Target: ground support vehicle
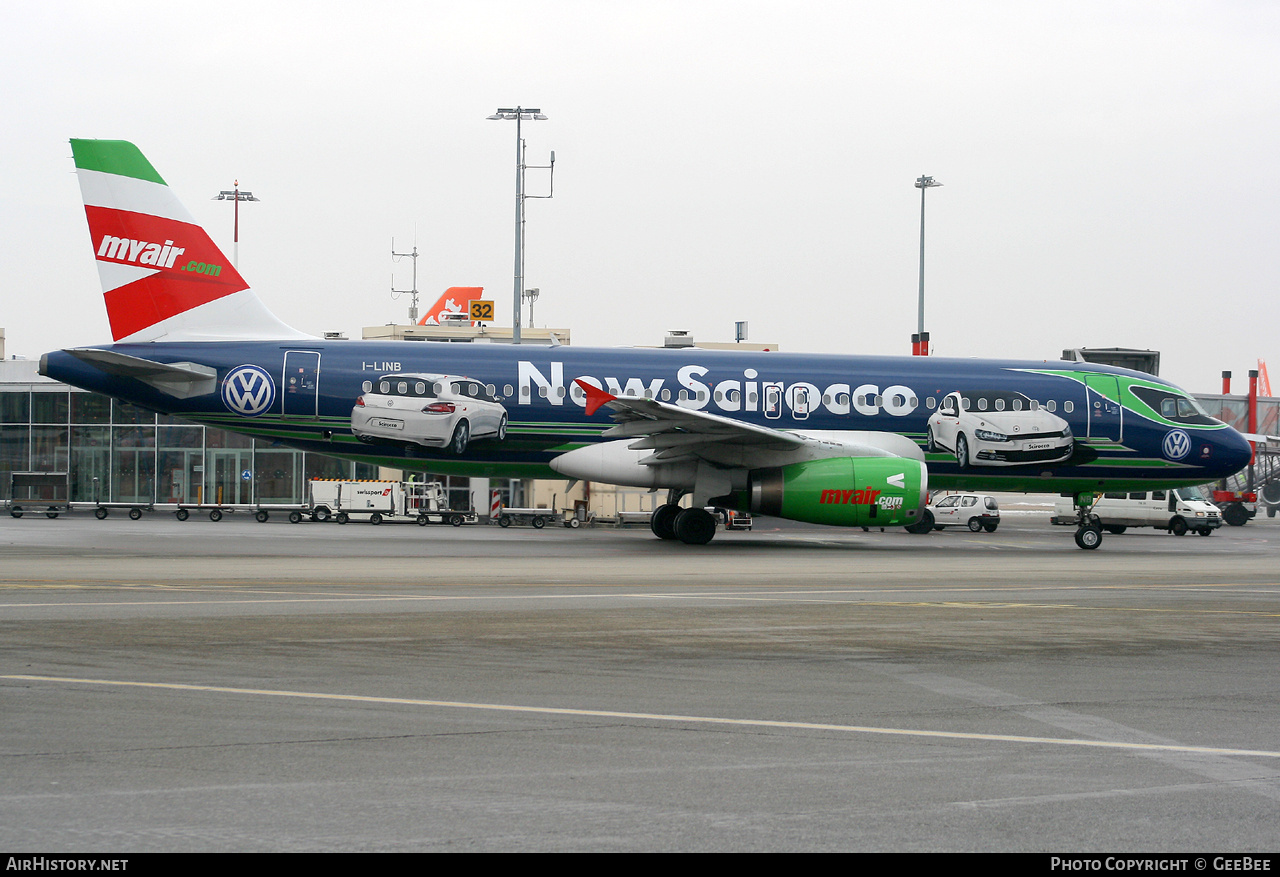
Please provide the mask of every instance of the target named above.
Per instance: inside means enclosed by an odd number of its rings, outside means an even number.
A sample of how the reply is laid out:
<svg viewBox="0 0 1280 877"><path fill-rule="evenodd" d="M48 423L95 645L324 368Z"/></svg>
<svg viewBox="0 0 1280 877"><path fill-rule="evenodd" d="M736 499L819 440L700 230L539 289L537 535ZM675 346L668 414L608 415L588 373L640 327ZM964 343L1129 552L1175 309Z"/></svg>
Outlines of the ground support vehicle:
<svg viewBox="0 0 1280 877"><path fill-rule="evenodd" d="M1230 526L1243 526L1257 514L1257 493L1253 491L1241 491L1214 489L1212 493L1212 501L1220 510L1224 522ZM1274 511L1269 508L1269 516L1274 516Z"/></svg>
<svg viewBox="0 0 1280 877"><path fill-rule="evenodd" d="M514 524L529 525L536 529L542 529L548 523L554 521L563 522L564 526L574 528L581 526L581 521L575 517L565 517L551 509L545 508L516 508L502 506L494 519L500 527L507 528Z"/></svg>
<svg viewBox="0 0 1280 877"><path fill-rule="evenodd" d="M1195 487L1174 490L1125 493L1105 493L1096 499L1088 513L1092 522L1106 532L1119 535L1131 527L1151 527L1165 530L1179 536L1192 530L1202 536L1209 536L1223 524L1223 518L1218 509ZM1068 497L1055 503L1055 510L1051 522L1055 524L1078 524L1079 516L1072 498Z"/></svg>
<svg viewBox="0 0 1280 877"><path fill-rule="evenodd" d="M933 518L933 529L942 530L947 526L965 526L972 532L995 532L1000 522L999 506L995 498L991 495L962 493L936 497L927 507Z"/></svg>
<svg viewBox="0 0 1280 877"><path fill-rule="evenodd" d="M422 526L429 524L448 524L454 526L477 523L478 518L474 511L449 510L443 485L439 482L352 481L316 479L309 483L311 499L308 509L311 520L321 522L333 520L342 525L351 520L365 520L374 525L387 521L398 522L414 522Z"/></svg>

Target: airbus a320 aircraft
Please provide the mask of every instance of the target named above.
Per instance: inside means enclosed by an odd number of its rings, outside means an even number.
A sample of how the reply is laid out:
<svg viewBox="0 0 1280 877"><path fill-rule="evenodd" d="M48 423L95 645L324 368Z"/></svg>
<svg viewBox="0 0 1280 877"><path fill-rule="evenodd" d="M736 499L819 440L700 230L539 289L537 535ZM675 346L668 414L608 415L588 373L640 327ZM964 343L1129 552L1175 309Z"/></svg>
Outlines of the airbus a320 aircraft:
<svg viewBox="0 0 1280 877"><path fill-rule="evenodd" d="M717 530L709 505L822 524L933 529L926 503L929 487L1071 493L1080 507L1076 544L1095 549L1102 531L1087 509L1094 493L1197 485L1233 474L1248 462L1252 449L1239 433L1206 415L1191 396L1172 384L1144 373L1081 363L728 352L321 340L287 327L266 308L137 148L125 141L72 140L72 147L115 344L57 351L41 357L41 374L164 413L317 452L394 467L457 475L581 479L667 491L667 501L653 513L651 528L660 538L705 545Z"/></svg>

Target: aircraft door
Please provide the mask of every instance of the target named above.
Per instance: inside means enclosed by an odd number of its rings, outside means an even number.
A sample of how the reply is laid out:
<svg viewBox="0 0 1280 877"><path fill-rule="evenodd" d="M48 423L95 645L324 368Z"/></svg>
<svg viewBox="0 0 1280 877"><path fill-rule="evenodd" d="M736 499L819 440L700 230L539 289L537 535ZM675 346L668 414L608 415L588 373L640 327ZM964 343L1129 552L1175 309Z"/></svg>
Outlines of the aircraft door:
<svg viewBox="0 0 1280 877"><path fill-rule="evenodd" d="M307 417L314 418L318 416L318 384L320 368L320 353L316 351L286 351L281 384L282 400L282 412L283 416Z"/></svg>
<svg viewBox="0 0 1280 877"><path fill-rule="evenodd" d="M1089 374L1084 377L1087 384L1088 436L1091 440L1121 442L1123 435L1123 407L1113 399L1119 398L1117 378L1111 375Z"/></svg>
<svg viewBox="0 0 1280 877"><path fill-rule="evenodd" d="M782 416L783 398L783 384L776 382L766 382L762 386L764 404L763 409L766 418L773 419L778 419Z"/></svg>

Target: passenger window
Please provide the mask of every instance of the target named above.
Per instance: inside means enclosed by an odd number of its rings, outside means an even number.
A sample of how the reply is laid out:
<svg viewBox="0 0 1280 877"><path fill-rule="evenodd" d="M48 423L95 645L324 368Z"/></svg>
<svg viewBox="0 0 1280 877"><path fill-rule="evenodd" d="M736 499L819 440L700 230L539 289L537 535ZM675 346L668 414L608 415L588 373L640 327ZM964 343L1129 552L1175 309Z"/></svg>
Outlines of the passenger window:
<svg viewBox="0 0 1280 877"><path fill-rule="evenodd" d="M425 382L419 381L414 383L414 393L420 396L425 395L426 391L426 386Z"/></svg>
<svg viewBox="0 0 1280 877"><path fill-rule="evenodd" d="M1005 403L1003 399L996 399L995 404L995 411L1003 411L1005 407Z"/></svg>
<svg viewBox="0 0 1280 877"><path fill-rule="evenodd" d="M934 397L929 397L926 401L926 406L929 410L933 410L936 406L936 401Z"/></svg>
<svg viewBox="0 0 1280 877"><path fill-rule="evenodd" d="M1069 400L1066 400L1063 405L1064 413L1072 413L1074 409L1073 401Z"/></svg>
<svg viewBox="0 0 1280 877"><path fill-rule="evenodd" d="M660 396L661 400L665 402L670 400L670 390L665 388L661 391Z"/></svg>
<svg viewBox="0 0 1280 877"><path fill-rule="evenodd" d="M1014 399L1012 405L1013 411L1021 411L1023 406L1021 399Z"/></svg>
<svg viewBox="0 0 1280 877"><path fill-rule="evenodd" d="M504 385L504 395L508 397L513 396L513 389L512 385Z"/></svg>
<svg viewBox="0 0 1280 877"><path fill-rule="evenodd" d="M984 398L979 398L977 407L979 411L985 411L987 408L987 400Z"/></svg>
<svg viewBox="0 0 1280 877"><path fill-rule="evenodd" d="M373 386L371 381L366 380L362 384L362 391L366 393L371 392Z"/></svg>
<svg viewBox="0 0 1280 877"><path fill-rule="evenodd" d="M381 381L379 384L379 392L385 395L391 393L391 385L389 381Z"/></svg>
<svg viewBox="0 0 1280 877"><path fill-rule="evenodd" d="M398 381L396 387L397 393L402 395L407 394L408 390L408 381Z"/></svg>
<svg viewBox="0 0 1280 877"><path fill-rule="evenodd" d="M961 406L962 410L972 410L972 404L970 399L962 396L961 401Z"/></svg>
<svg viewBox="0 0 1280 877"><path fill-rule="evenodd" d="M1050 399L1045 403L1045 407L1047 411L1051 412L1056 412L1056 400Z"/></svg>

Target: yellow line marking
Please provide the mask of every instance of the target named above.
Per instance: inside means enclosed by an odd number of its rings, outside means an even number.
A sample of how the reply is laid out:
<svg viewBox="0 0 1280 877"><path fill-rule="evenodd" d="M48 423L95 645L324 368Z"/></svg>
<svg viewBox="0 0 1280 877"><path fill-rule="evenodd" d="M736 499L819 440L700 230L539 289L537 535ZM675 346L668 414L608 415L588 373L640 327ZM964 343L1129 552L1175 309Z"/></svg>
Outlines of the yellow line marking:
<svg viewBox="0 0 1280 877"><path fill-rule="evenodd" d="M235 687L26 675L0 675L0 679L18 681L111 686L350 702L376 704L386 704L563 716L795 730L810 730L923 738L1052 745L1148 752L1170 752L1270 758L1280 758L1280 751L1240 749L1170 744L1153 744L1015 735L938 731L820 723L598 710L432 700L428 699L383 697L283 690L239 688Z"/></svg>

